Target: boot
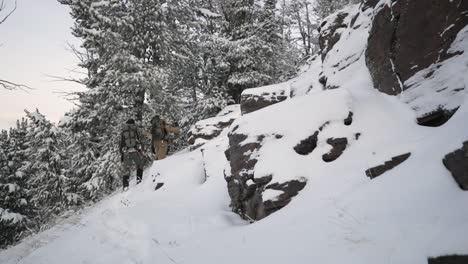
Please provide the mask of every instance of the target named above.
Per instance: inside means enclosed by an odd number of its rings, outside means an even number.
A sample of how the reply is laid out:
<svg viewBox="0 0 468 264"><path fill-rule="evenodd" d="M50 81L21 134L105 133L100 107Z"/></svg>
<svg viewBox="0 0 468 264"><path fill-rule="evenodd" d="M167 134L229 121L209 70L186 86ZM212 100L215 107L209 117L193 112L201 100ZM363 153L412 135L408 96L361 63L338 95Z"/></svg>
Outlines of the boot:
<svg viewBox="0 0 468 264"><path fill-rule="evenodd" d="M141 183L142 179L143 171L143 169L137 169L136 183L138 184Z"/></svg>
<svg viewBox="0 0 468 264"><path fill-rule="evenodd" d="M129 180L130 176L126 175L128 176L123 176L123 188L124 190L128 189L129 185Z"/></svg>

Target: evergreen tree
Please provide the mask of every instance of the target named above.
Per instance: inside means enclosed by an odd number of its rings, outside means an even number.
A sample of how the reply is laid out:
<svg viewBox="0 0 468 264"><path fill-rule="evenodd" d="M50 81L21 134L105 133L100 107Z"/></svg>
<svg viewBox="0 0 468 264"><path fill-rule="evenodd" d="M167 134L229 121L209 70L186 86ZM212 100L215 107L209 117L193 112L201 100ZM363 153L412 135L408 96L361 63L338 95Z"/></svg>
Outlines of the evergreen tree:
<svg viewBox="0 0 468 264"><path fill-rule="evenodd" d="M16 128L11 128L9 134L5 131L1 131L0 142L1 147L0 152L0 236L1 238L0 247L4 247L20 239L28 229L35 226L33 219L36 213L29 201L29 190L27 184L27 175L20 170L27 163L27 159L25 151L27 142L26 137L26 128L27 124L25 120L17 122Z"/></svg>
<svg viewBox="0 0 468 264"><path fill-rule="evenodd" d="M21 174L28 175L27 184L29 188L28 194L31 198L30 202L40 213L39 217L40 221L45 221L62 212L68 203L67 198L67 179L64 175L65 158L62 154L61 147L63 146L61 140L58 130L37 110L34 112L26 112L29 121L26 134L27 142L27 148L23 151L28 160L20 169Z"/></svg>

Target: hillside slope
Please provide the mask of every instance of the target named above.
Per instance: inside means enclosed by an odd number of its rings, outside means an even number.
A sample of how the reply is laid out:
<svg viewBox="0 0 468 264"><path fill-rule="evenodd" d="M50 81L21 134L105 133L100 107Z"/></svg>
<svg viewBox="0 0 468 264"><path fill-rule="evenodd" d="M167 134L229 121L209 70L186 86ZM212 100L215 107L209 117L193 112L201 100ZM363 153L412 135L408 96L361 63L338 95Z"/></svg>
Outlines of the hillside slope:
<svg viewBox="0 0 468 264"><path fill-rule="evenodd" d="M322 25L322 57L316 59L295 79L286 83L244 91L241 117L237 106L231 106L218 117L200 122L192 131L194 151L177 154L156 163L145 171L144 181L127 192L117 193L81 215L50 230L27 239L21 244L0 253L0 263L46 264L65 263L275 263L369 263L426 264L431 257L468 254L468 219L467 147L461 148L468 139L468 101L465 89L468 85L467 67L468 29L466 25L453 34L453 42L446 49L454 52L451 57L419 69L405 79L400 76L400 90L394 94L386 93L374 84L378 75L388 69L376 71L369 59L369 38L377 17L388 9L398 8L390 1L382 0L351 6L329 17ZM439 92L433 88L442 82L448 87ZM165 186L155 191L157 184L163 182ZM462 2L450 1L462 8ZM459 263L468 263L461 256ZM452 82L443 82L448 77Z"/></svg>

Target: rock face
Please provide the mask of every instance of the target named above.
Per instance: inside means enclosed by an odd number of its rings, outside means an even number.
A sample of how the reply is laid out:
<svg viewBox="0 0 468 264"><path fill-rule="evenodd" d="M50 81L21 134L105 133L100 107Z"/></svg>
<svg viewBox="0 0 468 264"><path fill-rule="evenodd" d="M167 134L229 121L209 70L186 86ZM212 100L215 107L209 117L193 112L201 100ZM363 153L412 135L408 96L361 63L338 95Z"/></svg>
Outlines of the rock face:
<svg viewBox="0 0 468 264"><path fill-rule="evenodd" d="M241 95L241 101L240 106L242 115L250 113L271 105L275 104L282 101L286 100L288 97L285 90L275 91L270 91L266 90L258 94L255 93L255 89L250 89Z"/></svg>
<svg viewBox="0 0 468 264"><path fill-rule="evenodd" d="M458 184L463 190L468 191L468 141L463 143L463 147L453 152L446 155L443 160L443 163L445 166L451 173L455 180Z"/></svg>
<svg viewBox="0 0 468 264"><path fill-rule="evenodd" d="M190 130L188 133L188 143L192 145L192 150L202 145L207 141L212 139L220 135L223 130L231 125L234 120L240 116L240 105L230 105L221 111L217 116L197 122Z"/></svg>
<svg viewBox="0 0 468 264"><path fill-rule="evenodd" d="M468 263L468 255L453 255L451 256L444 256L433 258L429 258L428 260L428 264L464 264Z"/></svg>
<svg viewBox="0 0 468 264"><path fill-rule="evenodd" d="M329 138L327 141L328 144L332 146L332 150L328 153L324 154L322 157L323 161L327 162L331 162L335 160L340 157L343 153L347 146L348 142L347 138Z"/></svg>
<svg viewBox="0 0 468 264"><path fill-rule="evenodd" d="M394 168L402 163L410 157L411 153L407 153L397 156L393 157L391 160L387 161L383 164L369 169L365 172L368 177L372 179L376 178L377 177Z"/></svg>
<svg viewBox="0 0 468 264"><path fill-rule="evenodd" d="M322 22L320 28L324 30L320 30L319 43L321 50L321 56L323 62L328 53L333 47L340 39L341 35L340 28L345 28L348 26L344 22L345 19L349 14L345 12L339 12L335 17L333 21L326 21ZM323 80L322 83L326 82L326 80ZM327 25L328 22L331 25Z"/></svg>
<svg viewBox="0 0 468 264"><path fill-rule="evenodd" d="M254 167L257 162L256 153L261 147L265 136L258 136L255 142L244 144L247 137L246 135L236 134L234 129L229 135L229 143L230 147L225 153L227 158L230 163L230 171L225 172L225 179L227 183L229 195L231 199L231 208L237 213L245 219L252 221L259 220L280 209L285 206L291 201L292 197L296 196L306 185L306 181L293 180L281 183L275 182L271 183L272 179L272 175L267 175L259 176L254 174ZM263 195L268 191L274 191L280 194L273 199L264 200ZM282 135L274 135L273 138L280 139Z"/></svg>
<svg viewBox="0 0 468 264"><path fill-rule="evenodd" d="M384 5L375 16L370 33L366 55L366 62L372 77L375 88L384 93L391 95L398 95L407 90L415 89L428 91L409 92L410 96L406 101L417 111L425 103L418 99L424 97L450 97L466 88L458 82L444 86L444 80L437 84L437 67L431 68L431 65L441 63L457 55L461 55L464 51L451 49L452 44L461 30L468 25L468 1L462 0L447 1L429 0L397 0L390 6ZM421 125L436 126L443 124L449 119L457 107L446 100L457 100L448 98L441 100L433 105L431 109L425 109L418 112L418 121ZM376 1L372 0L365 3L362 7L375 6ZM415 81L410 79L422 70L426 71ZM467 65L461 65L463 69Z"/></svg>
<svg viewBox="0 0 468 264"><path fill-rule="evenodd" d="M241 134L229 134L229 140L230 148L225 152L227 160L230 161L231 171L227 173L225 171L225 179L227 183L228 191L231 201L230 205L233 210L243 216L253 219L260 219L265 216L263 206L263 202L260 188L264 186L258 186L254 180L253 169L257 161L252 155L261 145L262 137L258 138L258 142L241 145L241 143L248 137Z"/></svg>

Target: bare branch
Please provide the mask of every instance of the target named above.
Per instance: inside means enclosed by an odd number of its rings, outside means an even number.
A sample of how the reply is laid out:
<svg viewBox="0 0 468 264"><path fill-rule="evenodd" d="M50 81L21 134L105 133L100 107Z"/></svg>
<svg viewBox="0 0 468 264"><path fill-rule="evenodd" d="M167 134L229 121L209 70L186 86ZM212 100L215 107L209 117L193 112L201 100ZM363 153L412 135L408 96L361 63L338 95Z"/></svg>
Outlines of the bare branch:
<svg viewBox="0 0 468 264"><path fill-rule="evenodd" d="M35 89L28 86L27 85L14 83L6 80L0 79L0 87L2 87L7 90L22 90L27 92L28 90L32 90Z"/></svg>
<svg viewBox="0 0 468 264"><path fill-rule="evenodd" d="M13 9L2 18L0 18L0 24L4 23L12 14L17 8L17 0L15 0L15 4ZM0 12L3 11L6 6L5 1L3 0L0 3Z"/></svg>

